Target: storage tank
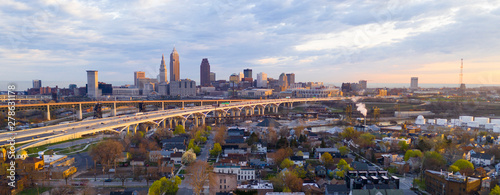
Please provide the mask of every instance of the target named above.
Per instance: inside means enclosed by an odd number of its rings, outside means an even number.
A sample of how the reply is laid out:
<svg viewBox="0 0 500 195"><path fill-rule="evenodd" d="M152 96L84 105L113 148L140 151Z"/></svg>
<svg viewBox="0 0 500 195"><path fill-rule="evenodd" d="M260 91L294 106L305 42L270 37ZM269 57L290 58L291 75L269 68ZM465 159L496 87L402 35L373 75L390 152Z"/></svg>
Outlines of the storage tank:
<svg viewBox="0 0 500 195"><path fill-rule="evenodd" d="M472 116L461 116L459 117L460 121L465 122L465 123L474 121L474 117Z"/></svg>
<svg viewBox="0 0 500 195"><path fill-rule="evenodd" d="M442 126L447 125L447 119L436 119L436 124Z"/></svg>
<svg viewBox="0 0 500 195"><path fill-rule="evenodd" d="M491 123L495 124L500 125L500 119L491 119L490 123Z"/></svg>
<svg viewBox="0 0 500 195"><path fill-rule="evenodd" d="M488 123L490 123L490 119L487 117L475 117L475 120L474 121L479 123L480 125L484 125Z"/></svg>
<svg viewBox="0 0 500 195"><path fill-rule="evenodd" d="M450 122L451 125L457 126L461 126L461 121L458 119L451 119Z"/></svg>
<svg viewBox="0 0 500 195"><path fill-rule="evenodd" d="M429 124L435 124L435 119L428 119L427 122Z"/></svg>
<svg viewBox="0 0 500 195"><path fill-rule="evenodd" d="M485 124L485 129L488 130L493 130L494 126L499 126L497 124L489 123L487 124Z"/></svg>
<svg viewBox="0 0 500 195"><path fill-rule="evenodd" d="M500 133L500 126L494 126L493 131L493 132L498 133Z"/></svg>
<svg viewBox="0 0 500 195"><path fill-rule="evenodd" d="M425 120L424 116L420 115L416 118L415 123L417 125L424 125L425 124Z"/></svg>

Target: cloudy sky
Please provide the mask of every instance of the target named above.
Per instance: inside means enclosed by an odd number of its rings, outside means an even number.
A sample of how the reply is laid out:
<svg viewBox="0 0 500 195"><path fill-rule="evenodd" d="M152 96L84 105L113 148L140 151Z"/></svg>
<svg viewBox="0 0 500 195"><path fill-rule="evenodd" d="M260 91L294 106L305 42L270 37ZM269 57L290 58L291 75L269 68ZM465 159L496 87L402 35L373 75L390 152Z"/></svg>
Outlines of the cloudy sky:
<svg viewBox="0 0 500 195"><path fill-rule="evenodd" d="M254 78L258 72L266 72L269 77L277 78L281 72L295 72L297 81L320 81L328 83L354 82L364 78L371 83L409 83L411 76L419 76L419 83L458 83L460 59L464 59L464 79L465 83L490 84L500 84L500 1L495 0L473 1L468 0L370 1L349 0L345 1L270 0L258 1L220 0L216 1L198 0L172 1L166 0L125 0L121 1L63 0L32 0L26 1L2 0L0 7L0 81L29 81L33 80L86 83L86 70L94 69L99 71L99 80L111 83L126 81L133 84L133 71L146 71L147 77L157 77L162 54L168 57L174 45L180 54L181 78L189 78L199 81L199 68L202 58L208 58L213 72L217 73L217 79L227 79L231 73L240 72L245 68L253 68Z"/></svg>

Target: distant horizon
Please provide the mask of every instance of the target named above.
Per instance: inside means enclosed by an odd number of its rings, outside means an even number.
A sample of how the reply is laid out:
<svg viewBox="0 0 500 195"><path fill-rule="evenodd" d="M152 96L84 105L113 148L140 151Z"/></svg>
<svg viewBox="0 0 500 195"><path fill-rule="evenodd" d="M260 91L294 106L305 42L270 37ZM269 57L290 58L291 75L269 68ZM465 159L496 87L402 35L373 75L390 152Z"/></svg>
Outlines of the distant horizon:
<svg viewBox="0 0 500 195"><path fill-rule="evenodd" d="M25 91L30 88L32 88L32 81L0 81L0 91L6 91L9 84L12 83L16 85L16 91ZM69 84L75 84L79 87L85 86L86 82L59 81L46 81L42 80L42 87L55 87L56 85L60 88L69 88ZM410 88L410 82L406 83L370 83L368 80L367 88ZM420 88L440 88L445 87L450 88L459 87L459 84L455 83L418 83ZM133 85L133 83L129 81L98 81L103 82L110 84L114 86ZM465 83L467 88L473 88L485 86L500 86L500 84L483 84L477 83L471 84ZM340 87L342 83L347 83L345 82L323 82L324 85L332 85ZM308 82L322 82L320 81L305 81ZM352 83L358 83L356 82L349 82ZM199 85L198 81L196 85Z"/></svg>

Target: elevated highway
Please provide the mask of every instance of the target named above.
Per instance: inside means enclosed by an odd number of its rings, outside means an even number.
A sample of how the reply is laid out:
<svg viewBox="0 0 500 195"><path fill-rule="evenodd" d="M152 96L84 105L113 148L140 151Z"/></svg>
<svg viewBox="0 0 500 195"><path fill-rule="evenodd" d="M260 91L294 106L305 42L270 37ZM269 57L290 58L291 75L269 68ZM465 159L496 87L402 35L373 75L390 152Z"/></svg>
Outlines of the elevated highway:
<svg viewBox="0 0 500 195"><path fill-rule="evenodd" d="M188 119L193 120L194 125L196 126L205 124L206 117L210 114L215 117L236 116L260 114L264 114L265 108L270 112L278 112L279 107L292 107L294 103L305 102L334 101L348 99L344 97L333 97L329 98L309 98L260 100L252 100L221 104L217 107L210 105L161 110L127 115L116 116L57 125L17 131L12 132L0 133L0 145L8 145L12 136L15 136L16 144L31 142L17 148L18 150L81 137L83 135L91 134L109 130L117 132L128 131L136 132L140 123L149 123L158 126L166 127L167 123L171 127L181 123L183 126Z"/></svg>

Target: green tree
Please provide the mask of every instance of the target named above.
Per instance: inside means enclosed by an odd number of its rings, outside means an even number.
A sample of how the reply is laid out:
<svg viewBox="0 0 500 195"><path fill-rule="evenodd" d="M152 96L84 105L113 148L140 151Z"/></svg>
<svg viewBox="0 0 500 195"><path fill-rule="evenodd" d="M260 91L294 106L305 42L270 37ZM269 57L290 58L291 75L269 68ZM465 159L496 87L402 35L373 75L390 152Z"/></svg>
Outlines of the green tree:
<svg viewBox="0 0 500 195"><path fill-rule="evenodd" d="M213 149L211 151L210 149L210 153L212 156L216 156L219 155L222 151L221 145L218 143L214 143Z"/></svg>
<svg viewBox="0 0 500 195"><path fill-rule="evenodd" d="M298 166L294 168L294 173L300 178L305 178L307 173L307 172L304 167L305 166Z"/></svg>
<svg viewBox="0 0 500 195"><path fill-rule="evenodd" d="M304 156L303 152L302 151L298 151L296 154L296 156Z"/></svg>
<svg viewBox="0 0 500 195"><path fill-rule="evenodd" d="M409 148L409 144L406 143L408 142L403 141L399 141L398 144L399 146L401 151L406 152Z"/></svg>
<svg viewBox="0 0 500 195"><path fill-rule="evenodd" d="M181 125L177 125L175 128L174 132L172 133L175 135L182 134L186 133L185 130L184 126Z"/></svg>
<svg viewBox="0 0 500 195"><path fill-rule="evenodd" d="M191 139L188 144L187 150L192 149L194 150L195 146L196 146L194 142L194 139Z"/></svg>
<svg viewBox="0 0 500 195"><path fill-rule="evenodd" d="M451 172L459 172L460 170L457 166L453 165L450 165L448 170Z"/></svg>
<svg viewBox="0 0 500 195"><path fill-rule="evenodd" d="M344 129L340 134L343 139L351 140L357 138L360 134L359 132L352 127L348 127Z"/></svg>
<svg viewBox="0 0 500 195"><path fill-rule="evenodd" d="M197 154L200 154L201 152L201 148L197 145L196 145L193 150L195 150L193 151Z"/></svg>
<svg viewBox="0 0 500 195"><path fill-rule="evenodd" d="M340 148L339 146L339 151L342 156L347 155L349 152L349 148L348 148L345 146L341 146Z"/></svg>
<svg viewBox="0 0 500 195"><path fill-rule="evenodd" d="M497 184L490 192L489 195L500 195L500 188Z"/></svg>
<svg viewBox="0 0 500 195"><path fill-rule="evenodd" d="M285 168L289 168L294 165L294 162L287 158L283 160L280 165L280 168L284 169Z"/></svg>
<svg viewBox="0 0 500 195"><path fill-rule="evenodd" d="M206 131L210 132L212 130L211 126L206 126Z"/></svg>
<svg viewBox="0 0 500 195"><path fill-rule="evenodd" d="M407 161L411 158L416 157L422 157L423 155L421 151L416 149L412 150L407 150L404 157L404 160Z"/></svg>
<svg viewBox="0 0 500 195"><path fill-rule="evenodd" d="M455 163L454 162L452 166L456 166L460 172L461 173L467 175L471 175L473 173L474 169L474 165L470 162L464 159L459 159ZM450 167L451 169L451 166Z"/></svg>
<svg viewBox="0 0 500 195"><path fill-rule="evenodd" d="M426 169L433 170L437 170L445 168L445 164L446 162L445 160L440 153L433 151L428 151L424 153L424 157L423 166L424 170L428 170Z"/></svg>
<svg viewBox="0 0 500 195"><path fill-rule="evenodd" d="M171 195L175 195L177 192L179 188L180 183L181 185L182 180L179 176L175 176L174 178L167 180L166 194Z"/></svg>

